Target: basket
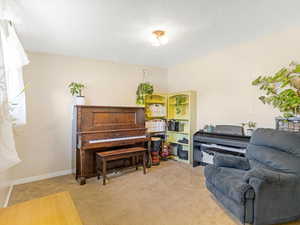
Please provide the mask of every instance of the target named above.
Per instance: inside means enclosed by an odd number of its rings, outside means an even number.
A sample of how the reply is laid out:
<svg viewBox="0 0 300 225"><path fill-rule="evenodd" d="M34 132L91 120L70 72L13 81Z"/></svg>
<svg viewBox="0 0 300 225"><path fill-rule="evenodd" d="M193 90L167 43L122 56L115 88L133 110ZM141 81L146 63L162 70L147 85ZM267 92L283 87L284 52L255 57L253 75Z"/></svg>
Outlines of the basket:
<svg viewBox="0 0 300 225"><path fill-rule="evenodd" d="M294 132L300 132L300 117L292 117L288 118L278 117L276 119L276 129L279 130Z"/></svg>

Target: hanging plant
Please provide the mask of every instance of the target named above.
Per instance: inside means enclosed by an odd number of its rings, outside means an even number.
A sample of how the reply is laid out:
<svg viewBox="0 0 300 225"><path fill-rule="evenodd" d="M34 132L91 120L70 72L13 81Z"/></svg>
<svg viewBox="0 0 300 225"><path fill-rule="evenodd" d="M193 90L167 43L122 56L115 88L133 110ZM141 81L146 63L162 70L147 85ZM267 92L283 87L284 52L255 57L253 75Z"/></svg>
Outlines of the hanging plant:
<svg viewBox="0 0 300 225"><path fill-rule="evenodd" d="M271 104L274 108L278 108L282 112L284 113L284 117L289 117L296 116L300 114L300 64L292 62L288 68L283 68L276 73L272 76L260 76L252 82L252 85L259 86L260 89L266 92L266 94L258 98L265 104Z"/></svg>
<svg viewBox="0 0 300 225"><path fill-rule="evenodd" d="M145 99L146 95L150 95L152 94L154 90L153 85L147 82L143 83L140 83L138 86L136 93L136 104L140 105L144 105L145 103Z"/></svg>

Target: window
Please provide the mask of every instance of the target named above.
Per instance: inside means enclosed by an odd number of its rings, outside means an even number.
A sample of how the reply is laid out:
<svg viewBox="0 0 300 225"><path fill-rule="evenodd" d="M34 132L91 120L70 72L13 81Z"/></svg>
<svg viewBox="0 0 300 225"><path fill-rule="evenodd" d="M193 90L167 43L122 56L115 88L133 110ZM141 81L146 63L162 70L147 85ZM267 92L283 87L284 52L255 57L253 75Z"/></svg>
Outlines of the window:
<svg viewBox="0 0 300 225"><path fill-rule="evenodd" d="M7 92L7 96L9 107L9 111L13 119L13 123L17 125L21 125L26 123L26 111L25 96L22 70L24 65L28 64L29 62L22 46L18 38L14 28L10 23L6 22L2 22L0 27L1 35L1 41L3 60L4 65L6 86Z"/></svg>

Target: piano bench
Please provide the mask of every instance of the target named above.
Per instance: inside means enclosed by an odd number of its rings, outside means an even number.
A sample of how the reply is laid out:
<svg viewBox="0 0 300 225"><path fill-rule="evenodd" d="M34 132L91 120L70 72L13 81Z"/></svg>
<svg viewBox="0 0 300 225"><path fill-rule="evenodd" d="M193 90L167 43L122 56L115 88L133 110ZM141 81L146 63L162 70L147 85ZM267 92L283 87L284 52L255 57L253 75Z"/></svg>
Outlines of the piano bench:
<svg viewBox="0 0 300 225"><path fill-rule="evenodd" d="M131 148L128 148L109 151L99 152L96 153L97 171L97 175L98 179L100 179L101 174L103 178L103 185L107 184L106 183L107 177L107 162L122 159L131 159L135 161L136 170L137 168L138 170L138 166L141 165L143 166L143 171L145 175L146 173L146 154L147 150L145 148L139 147L135 147ZM141 163L142 160L142 165Z"/></svg>

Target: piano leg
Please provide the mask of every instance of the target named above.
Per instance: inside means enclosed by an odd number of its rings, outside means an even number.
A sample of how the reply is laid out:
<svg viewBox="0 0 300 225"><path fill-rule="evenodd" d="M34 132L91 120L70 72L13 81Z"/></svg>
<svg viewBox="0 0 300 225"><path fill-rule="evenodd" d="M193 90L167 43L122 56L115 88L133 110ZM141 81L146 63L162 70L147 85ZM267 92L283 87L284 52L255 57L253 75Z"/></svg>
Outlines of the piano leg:
<svg viewBox="0 0 300 225"><path fill-rule="evenodd" d="M97 179L99 180L101 176L101 158L98 156L96 156L96 167Z"/></svg>
<svg viewBox="0 0 300 225"><path fill-rule="evenodd" d="M80 155L80 175L79 175L77 180L80 185L85 185L86 183L86 177L84 176L85 174L85 151L82 149L81 148L79 153Z"/></svg>
<svg viewBox="0 0 300 225"><path fill-rule="evenodd" d="M148 144L147 149L148 158L147 163L147 168L151 168L152 167L152 163L151 150L151 138L149 138L149 140L147 144Z"/></svg>
<svg viewBox="0 0 300 225"><path fill-rule="evenodd" d="M77 180L80 185L85 185L86 183L86 178L84 177L79 177Z"/></svg>
<svg viewBox="0 0 300 225"><path fill-rule="evenodd" d="M144 152L143 155L143 173L146 174L146 152Z"/></svg>
<svg viewBox="0 0 300 225"><path fill-rule="evenodd" d="M107 167L106 159L103 158L102 161L101 165L102 163L102 171L103 175L102 173L103 179L103 185L106 185L106 181L107 177L106 174L107 170L106 166Z"/></svg>
<svg viewBox="0 0 300 225"><path fill-rule="evenodd" d="M134 160L134 163L136 167L136 170L138 170L139 162L139 157L137 156L133 156Z"/></svg>

